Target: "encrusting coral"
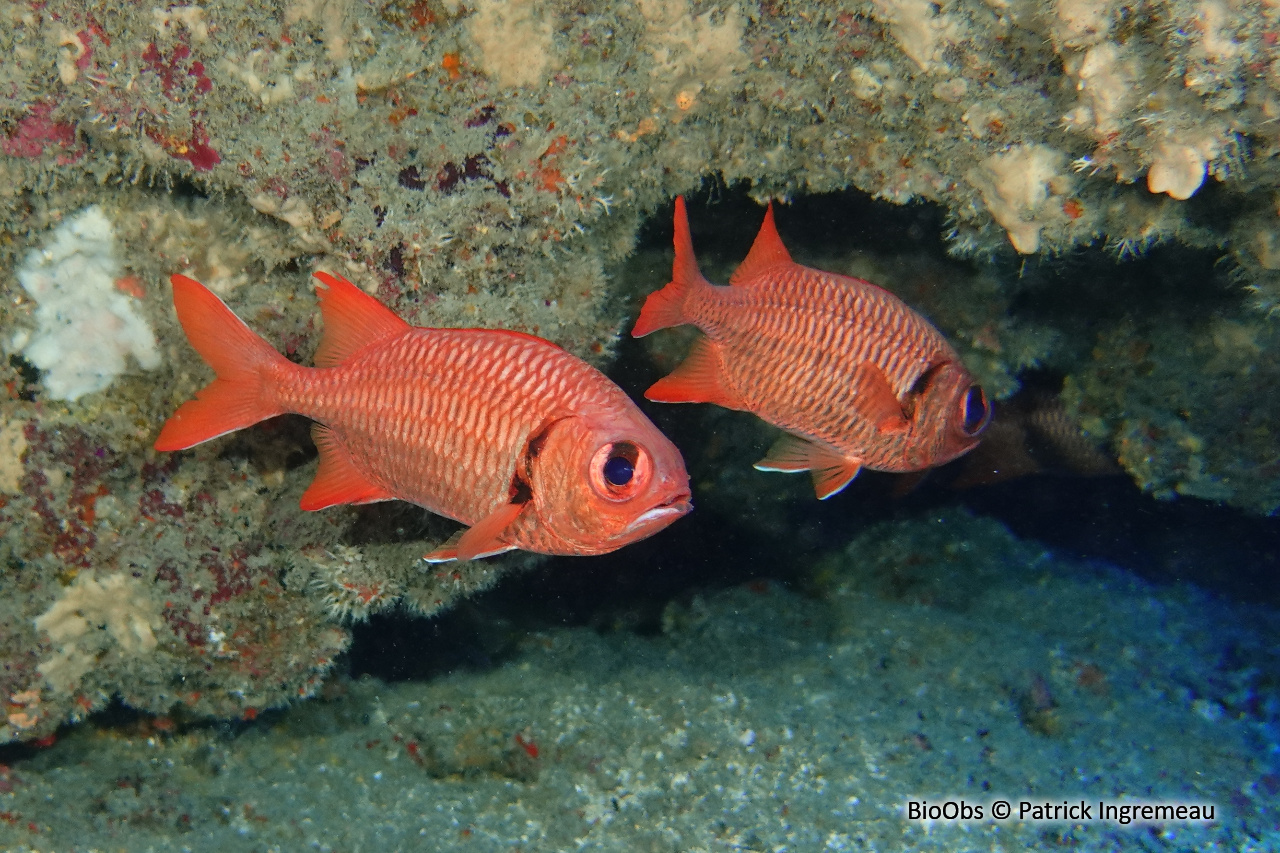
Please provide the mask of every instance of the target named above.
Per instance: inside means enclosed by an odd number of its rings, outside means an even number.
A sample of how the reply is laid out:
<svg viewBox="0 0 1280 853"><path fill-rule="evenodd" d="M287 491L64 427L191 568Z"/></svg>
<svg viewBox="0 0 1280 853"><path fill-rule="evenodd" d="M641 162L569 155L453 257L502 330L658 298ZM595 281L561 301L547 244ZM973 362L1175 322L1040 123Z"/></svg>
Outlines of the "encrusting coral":
<svg viewBox="0 0 1280 853"><path fill-rule="evenodd" d="M73 582L49 608L34 620L35 628L46 635L55 648L53 655L40 663L38 670L53 691L70 694L88 670L95 666L103 655L134 657L153 651L158 643L155 631L162 629L162 621L150 587L136 578L117 573L99 581L92 570L77 576Z"/></svg>

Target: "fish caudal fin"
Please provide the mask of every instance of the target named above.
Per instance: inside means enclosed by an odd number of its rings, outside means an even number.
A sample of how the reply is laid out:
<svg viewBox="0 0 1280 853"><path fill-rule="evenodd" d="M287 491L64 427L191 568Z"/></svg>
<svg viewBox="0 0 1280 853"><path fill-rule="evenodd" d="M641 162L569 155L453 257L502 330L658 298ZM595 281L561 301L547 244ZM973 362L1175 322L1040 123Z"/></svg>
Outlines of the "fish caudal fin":
<svg viewBox="0 0 1280 853"><path fill-rule="evenodd" d="M164 425L154 445L160 451L182 450L284 413L284 409L273 399L271 367L295 367L268 343L254 332L213 293L195 280L182 275L173 275L171 279L175 308L180 322L191 344L218 376L193 399L180 406Z"/></svg>
<svg viewBox="0 0 1280 853"><path fill-rule="evenodd" d="M805 439L789 434L783 434L774 444L763 459L753 465L758 470L791 473L810 471L817 497L824 500L840 492L856 477L862 466L859 460L843 456Z"/></svg>
<svg viewBox="0 0 1280 853"><path fill-rule="evenodd" d="M649 295L631 332L633 337L642 337L660 329L684 324L689 321L685 315L685 304L690 294L699 288L710 286L700 272L694 255L686 208L683 197L677 197L675 209L675 257L672 281L660 290Z"/></svg>

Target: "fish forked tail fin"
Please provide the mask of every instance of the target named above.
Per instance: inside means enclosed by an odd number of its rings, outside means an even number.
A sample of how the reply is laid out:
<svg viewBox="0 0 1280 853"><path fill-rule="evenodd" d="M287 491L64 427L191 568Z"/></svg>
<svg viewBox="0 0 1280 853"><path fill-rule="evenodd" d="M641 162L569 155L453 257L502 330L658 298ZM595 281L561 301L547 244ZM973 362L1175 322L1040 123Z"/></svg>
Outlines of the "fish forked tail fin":
<svg viewBox="0 0 1280 853"><path fill-rule="evenodd" d="M285 412L271 392L269 369L273 366L295 367L266 341L254 332L213 293L197 281L182 275L173 275L171 279L175 308L180 322L191 344L218 376L193 399L180 406L164 425L153 446L160 451L181 450L257 423Z"/></svg>
<svg viewBox="0 0 1280 853"><path fill-rule="evenodd" d="M710 286L699 270L694 253L684 197L676 197L673 278L664 288L649 295L646 300L631 334L638 338L657 330L686 323L685 304L690 294L702 287Z"/></svg>

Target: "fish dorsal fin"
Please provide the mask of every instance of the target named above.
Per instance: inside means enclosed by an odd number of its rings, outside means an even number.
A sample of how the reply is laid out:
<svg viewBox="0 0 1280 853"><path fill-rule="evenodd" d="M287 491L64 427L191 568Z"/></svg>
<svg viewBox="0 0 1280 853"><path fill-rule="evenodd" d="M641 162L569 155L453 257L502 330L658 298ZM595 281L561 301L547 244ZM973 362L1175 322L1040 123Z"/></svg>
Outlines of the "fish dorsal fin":
<svg viewBox="0 0 1280 853"><path fill-rule="evenodd" d="M753 466L758 470L795 473L811 471L817 498L824 500L841 491L858 473L862 466L860 460L843 456L832 450L795 435L785 434L777 440L764 457Z"/></svg>
<svg viewBox="0 0 1280 853"><path fill-rule="evenodd" d="M879 433L895 435L905 432L909 426L909 422L883 370L873 362L863 362L855 371L851 385L857 390L854 405L862 416L871 421Z"/></svg>
<svg viewBox="0 0 1280 853"><path fill-rule="evenodd" d="M647 399L658 402L676 403L683 402L699 402L712 403L726 408L742 410L747 408L739 394L729 387L721 363L717 346L706 337L700 337L694 344L685 360L670 374L656 382L644 393Z"/></svg>
<svg viewBox="0 0 1280 853"><path fill-rule="evenodd" d="M355 466L347 449L330 428L315 423L312 427L312 436L319 452L319 467L314 480L301 497L300 505L303 510L312 511L342 504L362 504L395 499L395 495L371 482Z"/></svg>
<svg viewBox="0 0 1280 853"><path fill-rule="evenodd" d="M335 367L364 347L401 335L411 327L391 310L344 278L324 272L315 272L314 277L320 281L317 291L324 323L324 330L315 358L318 367Z"/></svg>
<svg viewBox="0 0 1280 853"><path fill-rule="evenodd" d="M767 208L764 220L747 256L730 278L730 285L752 284L765 270L786 263L792 263L792 258L782 242L775 225L771 201Z"/></svg>

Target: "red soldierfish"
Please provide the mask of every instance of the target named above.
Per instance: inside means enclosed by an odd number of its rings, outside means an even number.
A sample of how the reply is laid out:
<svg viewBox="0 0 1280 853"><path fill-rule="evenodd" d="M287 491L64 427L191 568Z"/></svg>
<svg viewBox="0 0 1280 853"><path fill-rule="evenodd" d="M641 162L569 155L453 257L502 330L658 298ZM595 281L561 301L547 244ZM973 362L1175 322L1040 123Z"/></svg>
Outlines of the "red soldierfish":
<svg viewBox="0 0 1280 853"><path fill-rule="evenodd" d="M939 332L897 297L865 281L794 264L776 231L771 205L748 256L725 287L711 285L701 274L695 260L684 200L676 199L674 280L647 298L632 333L636 338L670 326L693 324L703 332L683 364L646 391L648 399L664 402L707 402L753 413L787 432L755 467L766 471L811 471L817 495L822 500L842 490L863 467L890 472L918 471L950 461L974 447L991 414L984 393Z"/></svg>
<svg viewBox="0 0 1280 853"><path fill-rule="evenodd" d="M413 327L343 278L316 272L324 330L314 369L290 363L199 282L178 274L171 278L177 315L193 346L218 376L166 422L154 446L161 451L181 450L283 413L297 413L316 420L312 433L319 452L319 471L300 501L303 510L396 499L408 501L470 526L460 539L425 557L428 561L464 560L519 549L548 554L585 555L606 553L655 533L691 509L688 477L680 453L617 386L588 364L541 338L510 331Z"/></svg>

